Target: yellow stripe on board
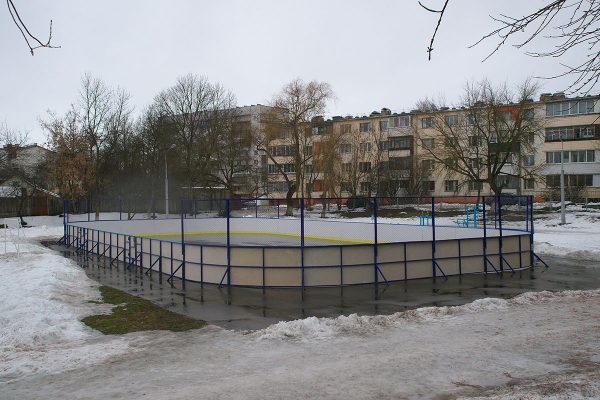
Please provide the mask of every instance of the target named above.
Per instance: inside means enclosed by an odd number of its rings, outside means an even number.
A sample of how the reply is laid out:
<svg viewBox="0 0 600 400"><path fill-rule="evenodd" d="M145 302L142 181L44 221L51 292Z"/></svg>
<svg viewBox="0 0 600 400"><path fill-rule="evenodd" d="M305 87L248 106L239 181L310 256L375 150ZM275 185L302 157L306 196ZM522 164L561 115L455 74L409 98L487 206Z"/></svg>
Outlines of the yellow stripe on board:
<svg viewBox="0 0 600 400"><path fill-rule="evenodd" d="M360 244L373 244L373 240L366 240L343 238L328 236L305 234L305 238L341 243ZM265 231L244 231L232 230L229 234L240 235L253 235L278 236L300 238L299 234ZM166 238L173 237L180 237L182 233L176 233L168 232L164 233L154 232L148 232L146 233L140 233L137 235L148 237L155 237L157 238L162 237ZM227 231L221 230L217 231L186 231L184 236L221 235L226 235Z"/></svg>

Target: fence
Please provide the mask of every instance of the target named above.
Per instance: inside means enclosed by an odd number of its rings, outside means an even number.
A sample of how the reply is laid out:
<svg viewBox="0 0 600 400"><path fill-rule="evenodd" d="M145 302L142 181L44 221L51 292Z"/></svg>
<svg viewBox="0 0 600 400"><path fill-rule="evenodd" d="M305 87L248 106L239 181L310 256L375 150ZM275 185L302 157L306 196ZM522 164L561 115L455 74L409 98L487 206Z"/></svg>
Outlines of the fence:
<svg viewBox="0 0 600 400"><path fill-rule="evenodd" d="M122 200L65 202L65 223L64 242L81 252L110 257L111 265L122 261L128 268L138 268L147 275L154 271L168 275L169 283L177 279L225 285L260 286L338 286L362 283L376 283L426 277L434 278L473 272L498 273L531 267L538 258L533 249L533 198L529 196L453 197L371 197L295 199L289 207L283 199L183 199L170 215L158 213L152 206L155 201L126 205Z"/></svg>

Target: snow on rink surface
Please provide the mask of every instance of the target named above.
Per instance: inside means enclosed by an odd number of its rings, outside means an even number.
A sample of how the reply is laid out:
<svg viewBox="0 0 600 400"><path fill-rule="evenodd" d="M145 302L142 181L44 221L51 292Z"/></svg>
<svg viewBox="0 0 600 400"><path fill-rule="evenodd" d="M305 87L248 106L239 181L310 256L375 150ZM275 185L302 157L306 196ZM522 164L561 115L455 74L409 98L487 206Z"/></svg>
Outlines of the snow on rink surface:
<svg viewBox="0 0 600 400"><path fill-rule="evenodd" d="M150 332L106 337L78 322L83 316L107 311L106 306L89 302L99 298L97 286L75 263L41 246L38 240L62 235L62 220L56 217L28 218L35 227L23 229L19 257L15 247L0 245L0 399L97 399L116 398L139 399L198 399L328 398L335 399L425 398L559 399L600 398L600 290L527 293L508 300L488 298L457 307L427 307L391 315L367 316L348 315L335 318L315 318L277 323L259 331L229 331L213 326L184 333ZM583 263L600 255L600 214L573 212L568 215L569 226L557 226L558 214L542 215L536 220L536 251L579 257Z"/></svg>

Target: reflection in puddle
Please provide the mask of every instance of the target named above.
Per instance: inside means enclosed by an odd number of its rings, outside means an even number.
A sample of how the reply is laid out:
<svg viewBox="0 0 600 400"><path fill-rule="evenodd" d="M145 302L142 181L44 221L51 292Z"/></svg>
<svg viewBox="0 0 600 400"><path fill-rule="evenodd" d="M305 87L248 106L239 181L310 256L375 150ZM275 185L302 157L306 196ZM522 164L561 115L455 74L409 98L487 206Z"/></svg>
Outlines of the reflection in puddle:
<svg viewBox="0 0 600 400"><path fill-rule="evenodd" d="M166 276L160 277L156 272L150 276L144 275L139 268L127 270L122 263L111 266L107 258L79 256L72 251L61 246L50 247L73 259L84 268L88 276L102 284L111 286L148 299L166 308L231 329L259 329L279 321L305 318L310 316L333 317L355 313L366 315L387 314L425 306L447 306L464 304L480 298L489 297L509 298L524 292L547 290L584 290L600 288L600 261L581 261L549 256L543 257L552 268L538 267L532 270L521 271L514 274L506 273L502 276L492 275L474 275L452 276L447 280L427 278L405 282L394 282L389 285L361 285L338 288L271 289L231 287L218 288L214 285L175 281L173 288L166 280Z"/></svg>

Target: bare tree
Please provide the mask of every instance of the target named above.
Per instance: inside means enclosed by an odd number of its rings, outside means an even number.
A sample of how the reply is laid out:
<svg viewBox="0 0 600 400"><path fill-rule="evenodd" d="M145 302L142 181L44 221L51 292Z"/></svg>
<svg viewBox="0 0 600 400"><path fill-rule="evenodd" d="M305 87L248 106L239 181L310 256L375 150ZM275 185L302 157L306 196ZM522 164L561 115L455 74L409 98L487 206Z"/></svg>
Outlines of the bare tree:
<svg viewBox="0 0 600 400"><path fill-rule="evenodd" d="M51 44L52 38L52 20L50 20L49 34L47 41L44 42L36 36L31 33L28 27L23 20L20 15L12 0L7 0L7 5L9 13L15 25L19 30L28 47L30 52L33 57L34 51L40 48L60 48L60 46L55 46Z"/></svg>
<svg viewBox="0 0 600 400"><path fill-rule="evenodd" d="M287 183L288 189L286 195L287 206L286 215L293 215L293 195L303 186L302 172L309 158L306 158L305 147L309 146L311 132L310 123L314 117L324 114L328 101L332 99L334 95L329 84L324 82L311 81L307 83L299 78L285 85L272 101L272 105L278 109L284 109L285 113L277 113L271 117L274 121L273 127L282 126L289 136L289 143L292 148L291 155L294 166L294 176L292 180L290 175L275 158L270 146L264 141L258 148L265 151Z"/></svg>
<svg viewBox="0 0 600 400"><path fill-rule="evenodd" d="M464 183L472 182L480 187L485 181L493 192L499 194L510 182L503 178L513 177L519 179L518 184L523 176L534 176L536 167L522 161L524 156L534 153L534 139L543 132L539 120L534 115L533 97L537 90L537 86L526 80L514 94L505 86L496 88L488 80L477 83L468 84L459 111L438 112L430 115L430 126L433 130L435 142L426 143L427 138L425 134L420 137L422 149L427 156L434 160L453 176L461 177Z"/></svg>
<svg viewBox="0 0 600 400"><path fill-rule="evenodd" d="M211 134L214 138L213 150L210 164L209 177L211 181L224 187L231 195L243 186L247 188L254 185L244 182L254 171L251 162L250 152L252 151L253 133L250 121L241 121L239 111L235 106L235 100L231 94L229 99L225 101L223 109L215 113L209 121Z"/></svg>
<svg viewBox="0 0 600 400"><path fill-rule="evenodd" d="M573 79L566 90L573 93L578 92L589 93L596 85L600 77L600 60L597 47L600 40L600 0L546 0L542 6L535 9L530 13L521 17L510 16L508 13L490 17L498 26L483 36L469 47L476 46L486 41L497 39L496 45L484 61L488 59L503 47L514 39L513 46L524 49L533 46L536 38L543 38L549 45L543 49L533 49L525 52L532 57L557 59L564 68L563 72L554 76L543 77L543 79L552 79L571 75ZM438 21L427 50L430 60L434 41L449 0L445 0L441 9L435 9L419 3L426 11L438 14ZM584 48L587 53L585 59L574 64L563 61L574 48Z"/></svg>
<svg viewBox="0 0 600 400"><path fill-rule="evenodd" d="M101 182L101 175L99 169L100 165L101 149L107 137L108 133L107 126L111 116L112 108L113 94L111 90L101 79L92 77L90 74L85 74L82 78L82 86L80 94L80 110L77 114L79 115L81 123L81 132L84 136L88 146L89 156L94 162L95 169L93 187L91 191L94 195L100 192Z"/></svg>
<svg viewBox="0 0 600 400"><path fill-rule="evenodd" d="M79 117L75 110L70 110L62 119L50 114L49 119L41 122L42 126L47 133L49 146L53 153L49 161L49 169L51 180L60 195L67 199L76 199L89 196L88 191L95 179L94 174L96 170L93 159L89 156L87 139L79 131Z"/></svg>
<svg viewBox="0 0 600 400"><path fill-rule="evenodd" d="M175 85L161 92L155 99L155 105L161 114L171 126L174 133L177 149L182 155L185 176L187 181L188 195L191 199L193 185L207 178L214 136L208 134L210 118L225 106L224 100L228 97L224 88L219 85L212 84L204 77L188 74L178 79Z"/></svg>
<svg viewBox="0 0 600 400"><path fill-rule="evenodd" d="M371 160L371 152L370 133L361 133L354 129L348 133L342 135L340 146L342 153L342 180L351 196L356 196L361 190L361 184L364 182L370 184L370 177L372 169Z"/></svg>

